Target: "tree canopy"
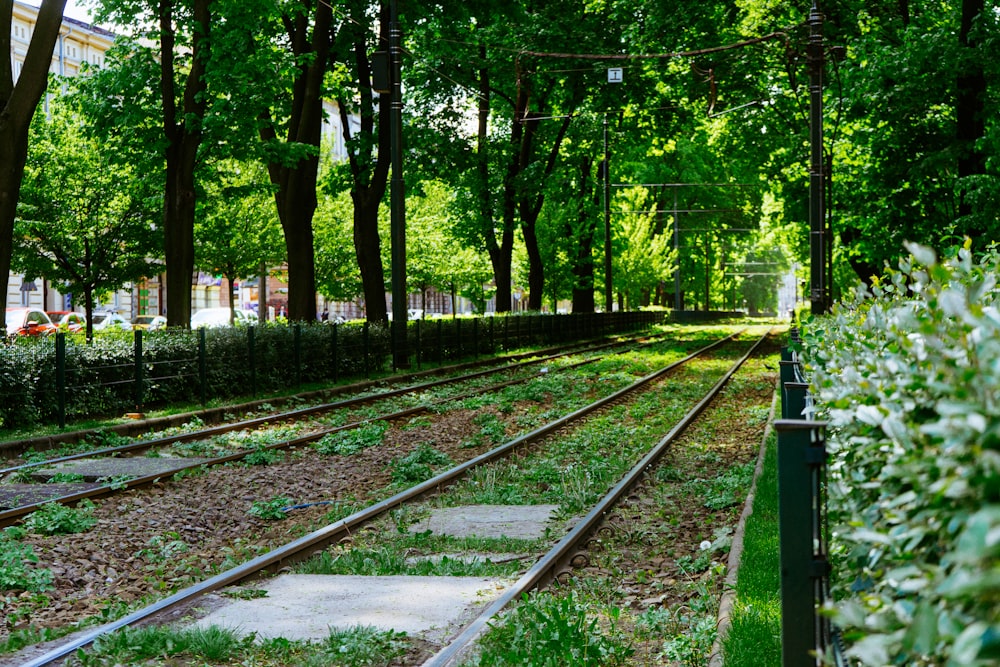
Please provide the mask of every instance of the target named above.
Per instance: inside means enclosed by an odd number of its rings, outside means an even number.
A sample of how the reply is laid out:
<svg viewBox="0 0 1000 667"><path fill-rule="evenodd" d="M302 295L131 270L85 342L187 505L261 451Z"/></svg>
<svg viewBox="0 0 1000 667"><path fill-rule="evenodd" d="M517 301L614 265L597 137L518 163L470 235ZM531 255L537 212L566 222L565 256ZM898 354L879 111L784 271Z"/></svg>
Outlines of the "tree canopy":
<svg viewBox="0 0 1000 667"><path fill-rule="evenodd" d="M465 2L414 2L402 6L406 199L418 217L411 221L409 291L465 289L500 312L510 310L521 292L529 309L570 307L584 313L603 305L606 220L611 226L611 286L619 307L679 305L683 308L773 310L778 274L809 262L808 2L797 6L770 0L673 3L669 12L652 0ZM196 260L187 243L197 235L217 236L228 224L281 221L292 319L315 318L315 291L344 300L362 297L370 320L386 320L387 239L379 224L389 203L389 100L375 86L381 61L372 54L387 47L388 0L257 2L100 0L101 19L136 25L151 42L126 42L89 86L88 126L115 147L136 176L160 172L163 251L148 259L188 273L167 291L182 291ZM845 0L819 3L823 12L826 198L836 297L851 274L866 279L903 252L904 240L942 247L967 235L980 250L997 234L997 63L988 51L1000 33L1000 17L980 0L945 3ZM266 165L275 216L262 215L260 195L226 180L226 160ZM344 158L320 174L330 131L337 131ZM256 201L251 217L232 198Z"/></svg>

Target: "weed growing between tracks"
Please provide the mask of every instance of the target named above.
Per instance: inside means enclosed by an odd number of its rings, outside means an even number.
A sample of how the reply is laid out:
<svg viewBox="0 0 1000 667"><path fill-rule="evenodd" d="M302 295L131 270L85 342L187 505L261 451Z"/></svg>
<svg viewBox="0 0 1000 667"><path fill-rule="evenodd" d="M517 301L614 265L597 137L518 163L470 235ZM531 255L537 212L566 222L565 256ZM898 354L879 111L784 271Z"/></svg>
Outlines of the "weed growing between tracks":
<svg viewBox="0 0 1000 667"><path fill-rule="evenodd" d="M534 594L500 620L481 643L480 653L467 664L481 667L509 664L512 628L521 630L516 649L534 657L532 664L569 664L548 652L554 648L566 655L567 647L553 645L546 611L570 599L578 617L575 627L587 629L575 639L576 650L605 641L613 650L602 664L706 666L715 637L718 603L726 568L723 563L748 485L748 477L765 428L775 380L760 359L752 360L730 383L719 402L711 408L677 441L658 466L632 494L626 504L615 510L588 546L588 563L548 591ZM663 413L651 405L635 404L628 409L629 417L656 423ZM615 441L620 435L611 419L602 424L608 441ZM538 477L554 480L556 471L551 465L535 469ZM576 447L587 441L580 433L571 438ZM535 618L534 627L525 626L523 618ZM631 653L625 659L623 646Z"/></svg>

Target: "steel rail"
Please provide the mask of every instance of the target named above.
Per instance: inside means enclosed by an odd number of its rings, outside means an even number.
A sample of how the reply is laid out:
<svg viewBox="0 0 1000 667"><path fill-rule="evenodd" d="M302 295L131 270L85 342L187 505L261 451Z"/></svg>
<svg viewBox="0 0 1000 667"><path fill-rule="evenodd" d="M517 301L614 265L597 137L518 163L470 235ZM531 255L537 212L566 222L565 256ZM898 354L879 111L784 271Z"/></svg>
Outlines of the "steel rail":
<svg viewBox="0 0 1000 667"><path fill-rule="evenodd" d="M204 467L212 467L238 461L259 450L254 448L238 451L193 463L180 465L176 468L126 480L122 482L111 483L64 495L46 499L0 511L0 528L10 526L19 519L50 503L72 505L82 500L102 497L126 490L144 488L188 470ZM491 386L425 403L360 421L318 430L305 435L264 446L260 450L281 450L313 443L331 434L360 427L371 422L396 420L429 411L436 406L470 397L492 392L517 384L529 381L536 376L530 376L508 380ZM555 372L562 372L597 362L602 357L595 357L559 368Z"/></svg>
<svg viewBox="0 0 1000 667"><path fill-rule="evenodd" d="M78 635L71 640L25 663L20 667L44 667L55 663L88 646L102 636L128 626L149 620L157 615L219 589L251 578L265 571L275 571L285 564L308 558L318 549L324 548L348 535L358 527L405 503L427 495L450 483L474 468L504 457L525 445L538 440L565 426L642 388L678 367L705 353L714 349L735 338L737 332L701 348L641 378L630 385L575 411L514 439L421 483L249 561L175 593L145 608L138 610L119 619Z"/></svg>
<svg viewBox="0 0 1000 667"><path fill-rule="evenodd" d="M753 354L772 332L768 331L754 345L668 433L612 488L584 518L514 584L506 590L443 649L423 663L422 667L447 667L460 657L487 628L488 623L512 602L534 588L543 586L554 578L554 573L568 561L581 543L588 539L607 514L644 476L648 468L656 462L673 442L704 410L717 396L735 373Z"/></svg>
<svg viewBox="0 0 1000 667"><path fill-rule="evenodd" d="M534 357L538 352L525 354L520 357L527 360L493 367L467 374L440 379L381 392L374 392L337 401L287 411L227 424L220 425L186 433L68 455L4 468L0 468L0 476L21 472L28 469L82 459L131 453L182 442L188 442L236 431L265 425L277 421L297 418L363 404L374 401L422 391L443 385L463 382L496 373L524 368L582 352L590 352L631 343L633 341L612 341L539 357Z"/></svg>
<svg viewBox="0 0 1000 667"><path fill-rule="evenodd" d="M203 467L211 467L240 460L257 450L251 449L236 452L140 477L99 486L57 497L53 497L0 511L0 528L6 527L50 502L71 505L83 500L104 497L121 491L147 487L187 470ZM506 387L531 380L533 375L520 378L516 378L484 388L445 398L357 422L315 431L306 435L265 446L259 449L277 450L310 444L328 435L341 431L358 428L373 421L390 421L425 412L436 406L468 397L499 390ZM413 391L448 383L458 383L465 380L490 374L486 371L409 388ZM384 397L393 397L397 392L387 392L356 399L349 399L341 403L359 404L372 402ZM53 465L62 461L94 457L92 453L45 461L42 465ZM599 361L600 356L556 369L561 372ZM574 353L567 353L547 356L527 363L531 365L567 356ZM170 438L170 442L148 441L146 449L176 442ZM264 425L276 420L272 417L262 419ZM127 445L127 449L134 451L138 445ZM227 428L221 432L230 432L236 428ZM624 354L627 349L614 354ZM292 413L285 413L285 419ZM120 447L115 453L121 453Z"/></svg>

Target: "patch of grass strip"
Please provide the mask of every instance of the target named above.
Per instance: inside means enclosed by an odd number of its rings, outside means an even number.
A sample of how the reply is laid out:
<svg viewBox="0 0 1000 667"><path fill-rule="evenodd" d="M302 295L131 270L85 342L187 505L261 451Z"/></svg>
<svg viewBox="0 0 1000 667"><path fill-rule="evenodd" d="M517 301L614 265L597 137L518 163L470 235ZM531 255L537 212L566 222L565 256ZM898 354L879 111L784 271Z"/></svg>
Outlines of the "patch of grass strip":
<svg viewBox="0 0 1000 667"><path fill-rule="evenodd" d="M781 612L776 437L773 432L768 439L762 473L757 482L752 514L746 520L743 552L738 573L735 604L731 616L731 626L723 642L724 667L756 667L781 664Z"/></svg>

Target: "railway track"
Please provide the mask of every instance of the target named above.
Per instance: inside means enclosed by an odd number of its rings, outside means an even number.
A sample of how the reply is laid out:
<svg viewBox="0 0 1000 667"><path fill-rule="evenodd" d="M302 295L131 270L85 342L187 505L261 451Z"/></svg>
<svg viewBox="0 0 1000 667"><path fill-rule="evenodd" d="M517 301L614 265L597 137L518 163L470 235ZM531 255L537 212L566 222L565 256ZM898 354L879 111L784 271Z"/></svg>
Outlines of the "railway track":
<svg viewBox="0 0 1000 667"><path fill-rule="evenodd" d="M544 447L544 442L566 432L598 411L606 411L625 402L631 402L636 392L649 392L652 385L659 385L659 391L674 391L665 377L697 357L715 349L722 341L650 373L630 385L470 459L425 481L377 502L241 565L204 580L150 606L63 644L25 664L36 665L55 664L109 632L136 623L144 622L179 606L189 604L191 599L259 575L263 571L273 572L338 542L389 511L448 488L474 469L514 455L522 456L524 451ZM767 339L766 334L715 382L713 386L653 448L645 452L605 497L590 509L579 523L478 618L450 644L439 651L427 664L450 665L475 639L497 613L527 590L534 589L552 580L595 531L603 516L630 490L670 444L709 404L736 370Z"/></svg>
<svg viewBox="0 0 1000 667"><path fill-rule="evenodd" d="M111 475L97 476L82 488L71 488L63 495L44 494L46 488L55 488L41 482L34 491L27 485L19 485L14 492L29 500L0 511L0 528L9 526L49 503L73 504L82 500L105 497L130 489L143 488L190 470L241 461L262 450L276 451L305 446L337 433L355 429L374 422L388 422L415 416L474 395L495 392L514 385L531 381L535 376L525 371L540 366L546 372L562 372L600 361L598 356L560 365L560 361L582 354L607 351L619 355L654 343L661 338L645 336L637 339L585 346L566 352L527 357L519 361L419 383L380 387L375 391L324 403L167 435L148 437L122 445L86 451L0 468L0 480L31 479L32 472L48 469L58 472L59 467L74 461L132 457L155 451L166 451L168 456L175 456L171 448L186 443L209 443L224 435L278 427L286 431L293 430L292 424L310 420L304 434L280 439L263 447L239 448L212 456L192 457L188 464L180 457L168 471L158 467L153 472L128 477ZM405 407L375 414L334 426L315 425L315 420L327 414L386 403L393 399L420 396L431 390L439 390L449 387L463 388L477 381L515 373L515 377L432 400L417 401ZM202 451L212 451L219 448L206 444ZM40 474L44 482L54 479ZM34 501L37 492L44 496Z"/></svg>

